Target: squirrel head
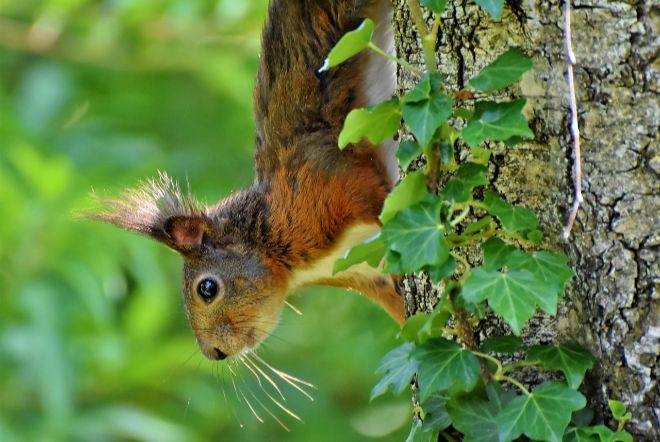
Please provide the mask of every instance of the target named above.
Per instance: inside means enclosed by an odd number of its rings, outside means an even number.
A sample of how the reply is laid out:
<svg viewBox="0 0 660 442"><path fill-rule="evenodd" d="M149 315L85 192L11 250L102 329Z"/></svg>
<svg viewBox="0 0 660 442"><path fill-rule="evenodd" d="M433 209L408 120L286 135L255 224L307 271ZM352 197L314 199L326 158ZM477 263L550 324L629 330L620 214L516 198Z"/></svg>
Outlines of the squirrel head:
<svg viewBox="0 0 660 442"><path fill-rule="evenodd" d="M153 238L179 253L183 258L183 293L188 320L204 355L211 359L221 359L253 349L268 336L277 323L285 298L285 291L278 289L265 257L251 244L253 237L245 235L245 225L240 227L241 217L232 216L231 210L232 202L241 196L221 201L213 207L207 207L196 201L188 194L183 194L177 184L164 173L158 179L146 182L136 189L126 191L121 200L103 201L108 209L91 217Z"/></svg>

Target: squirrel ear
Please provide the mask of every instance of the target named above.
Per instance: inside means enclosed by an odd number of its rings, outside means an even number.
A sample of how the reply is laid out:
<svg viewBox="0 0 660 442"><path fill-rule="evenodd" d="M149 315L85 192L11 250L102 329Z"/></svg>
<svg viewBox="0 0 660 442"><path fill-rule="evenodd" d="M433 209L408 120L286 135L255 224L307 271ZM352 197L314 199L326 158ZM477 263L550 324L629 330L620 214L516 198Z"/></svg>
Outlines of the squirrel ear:
<svg viewBox="0 0 660 442"><path fill-rule="evenodd" d="M197 249L201 246L204 234L208 231L208 226L206 220L201 217L174 217L167 220L164 225L165 234L169 237L168 245L177 250L183 253Z"/></svg>
<svg viewBox="0 0 660 442"><path fill-rule="evenodd" d="M175 250L184 254L192 252L198 249L202 242L204 235L209 229L208 219L206 214L207 210L203 205L195 201L190 194L183 194L178 185L166 175L161 173L158 178L147 182L135 189L130 189L124 192L122 200L100 200L105 206L105 210L99 213L88 214L87 217L100 220L133 231L146 235L163 243Z"/></svg>

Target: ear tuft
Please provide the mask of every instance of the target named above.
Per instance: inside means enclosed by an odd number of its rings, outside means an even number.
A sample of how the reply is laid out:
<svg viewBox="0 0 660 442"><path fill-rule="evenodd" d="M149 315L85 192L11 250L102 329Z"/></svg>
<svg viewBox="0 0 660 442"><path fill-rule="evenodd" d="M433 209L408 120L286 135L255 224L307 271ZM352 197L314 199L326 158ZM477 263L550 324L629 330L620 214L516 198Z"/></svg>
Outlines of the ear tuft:
<svg viewBox="0 0 660 442"><path fill-rule="evenodd" d="M152 237L179 251L189 251L191 246L197 241L201 242L205 230L207 215L207 208L193 199L190 193L183 194L178 184L166 174L161 172L157 178L143 183L135 189L126 190L122 195L122 199L114 200L106 200L96 197L105 207L103 211L87 215L87 217L105 222ZM184 243L185 247L181 248Z"/></svg>

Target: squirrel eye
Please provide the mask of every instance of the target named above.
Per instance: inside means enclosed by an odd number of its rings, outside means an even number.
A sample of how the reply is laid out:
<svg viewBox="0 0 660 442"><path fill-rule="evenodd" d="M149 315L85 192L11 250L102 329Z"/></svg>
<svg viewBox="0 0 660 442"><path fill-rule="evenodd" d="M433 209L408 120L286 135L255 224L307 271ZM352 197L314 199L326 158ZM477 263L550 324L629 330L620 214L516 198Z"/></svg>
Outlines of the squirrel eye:
<svg viewBox="0 0 660 442"><path fill-rule="evenodd" d="M206 278L199 282L197 287L197 291L200 296L204 301L209 302L216 297L219 291L219 287L217 282L210 278Z"/></svg>

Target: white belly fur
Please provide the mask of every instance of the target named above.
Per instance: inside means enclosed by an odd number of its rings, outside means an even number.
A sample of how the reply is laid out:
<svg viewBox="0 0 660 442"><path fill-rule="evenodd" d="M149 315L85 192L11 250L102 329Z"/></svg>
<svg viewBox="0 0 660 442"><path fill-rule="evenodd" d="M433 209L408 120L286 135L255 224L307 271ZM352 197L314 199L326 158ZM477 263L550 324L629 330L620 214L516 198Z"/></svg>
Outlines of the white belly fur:
<svg viewBox="0 0 660 442"><path fill-rule="evenodd" d="M345 255L346 251L355 245L360 243L375 235L381 228L375 223L369 224L357 224L347 229L340 239L336 246L331 250L329 254L313 263L309 267L296 270L290 279L289 288L289 292L302 287L315 284L322 280L333 278L332 271L335 261ZM344 276L359 275L363 278L368 277L376 278L383 273L380 268L372 268L366 263L361 263L337 274L333 276L338 278Z"/></svg>

